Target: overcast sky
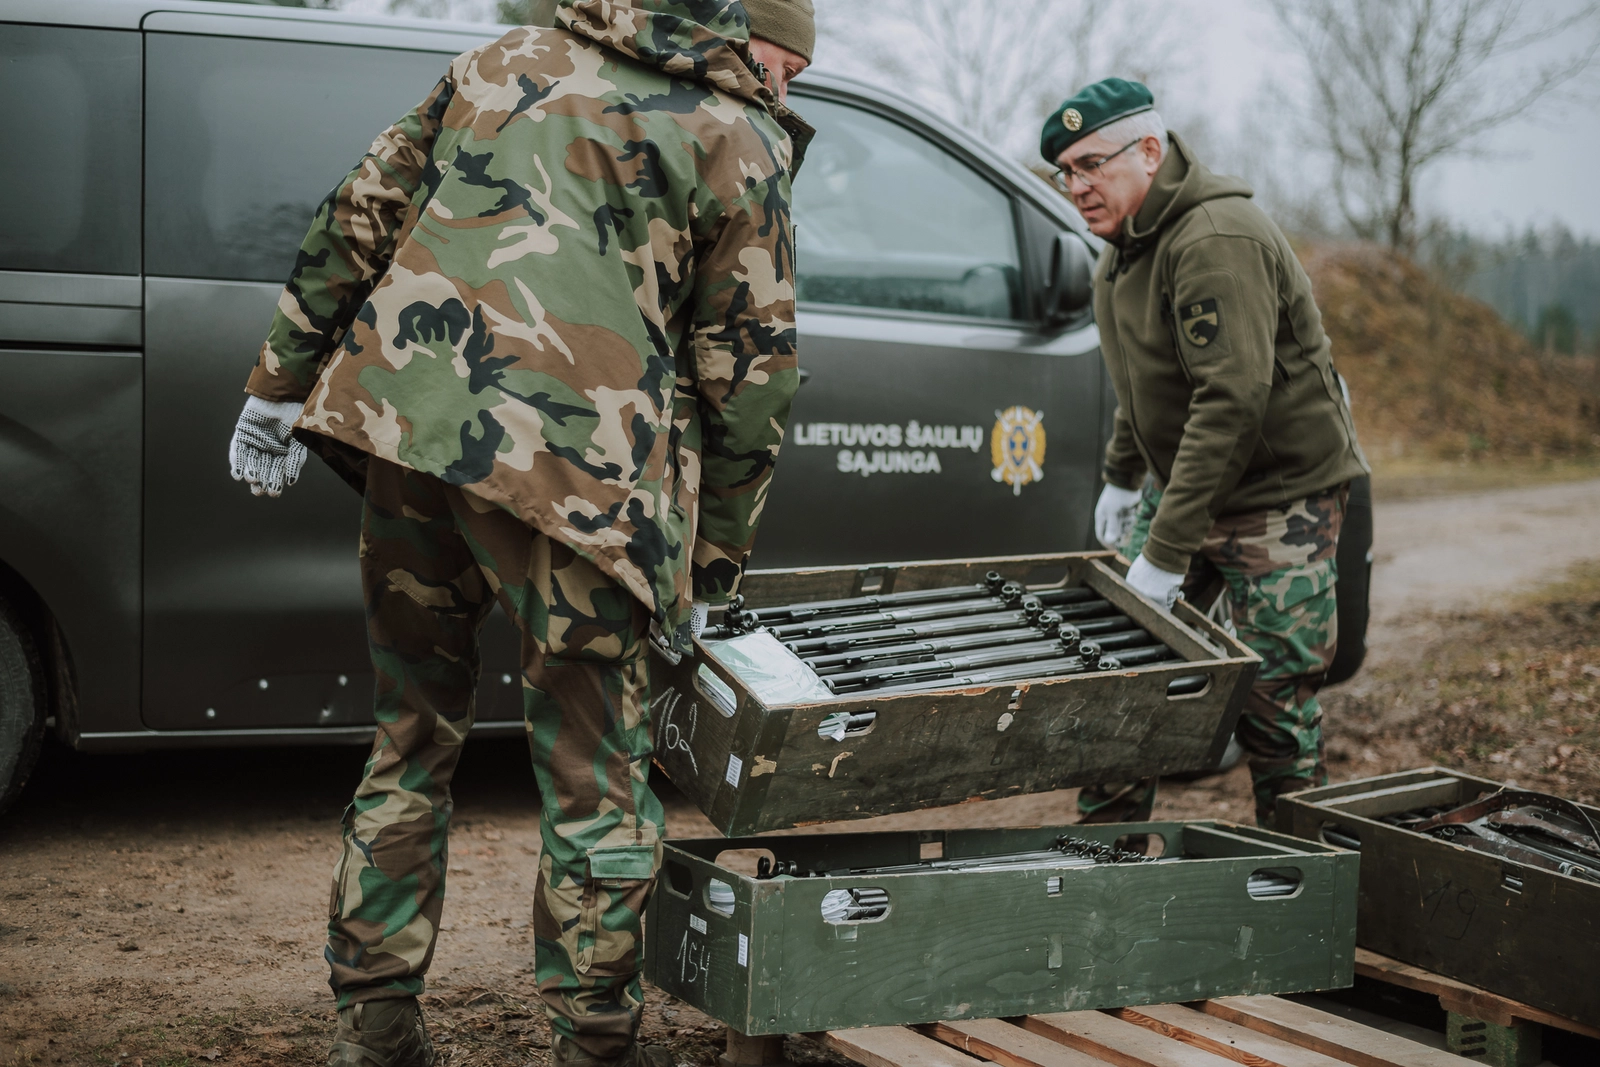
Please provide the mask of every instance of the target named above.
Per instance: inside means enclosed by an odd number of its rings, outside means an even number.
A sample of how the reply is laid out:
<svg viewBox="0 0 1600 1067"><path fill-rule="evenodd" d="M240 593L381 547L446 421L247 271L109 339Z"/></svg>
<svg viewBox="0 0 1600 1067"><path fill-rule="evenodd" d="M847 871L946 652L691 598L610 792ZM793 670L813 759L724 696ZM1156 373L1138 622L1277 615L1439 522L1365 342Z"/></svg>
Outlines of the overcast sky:
<svg viewBox="0 0 1600 1067"><path fill-rule="evenodd" d="M1487 237L1531 224L1540 227L1558 219L1577 232L1600 238L1600 104L1596 98L1596 80L1592 76L1585 87L1587 100L1552 99L1539 109L1533 120L1513 124L1491 134L1482 146L1482 158L1448 160L1429 172L1423 186L1423 203ZM1296 79L1295 61L1285 58L1271 17L1256 3L1225 0L1205 4L1183 3L1183 19L1195 27L1197 46L1195 89L1212 93L1218 111L1232 111L1248 105L1269 73L1291 83ZM1556 12L1571 5L1544 0L1532 0L1524 6L1531 12Z"/></svg>

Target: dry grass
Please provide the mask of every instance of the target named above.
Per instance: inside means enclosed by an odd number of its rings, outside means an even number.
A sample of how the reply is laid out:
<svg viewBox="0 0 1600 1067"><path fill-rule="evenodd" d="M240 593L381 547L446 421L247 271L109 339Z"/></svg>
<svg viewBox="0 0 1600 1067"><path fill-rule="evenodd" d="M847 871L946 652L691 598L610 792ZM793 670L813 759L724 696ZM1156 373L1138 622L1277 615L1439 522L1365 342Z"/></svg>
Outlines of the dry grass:
<svg viewBox="0 0 1600 1067"><path fill-rule="evenodd" d="M1375 749L1380 758L1386 750L1410 751L1440 764L1589 802L1600 796L1600 582L1600 562L1577 565L1565 580L1526 595L1506 609L1431 616L1407 628L1416 654L1392 657L1369 670L1359 685L1329 691L1326 698L1331 763L1349 761L1356 745ZM1337 777L1352 777L1362 769L1356 765Z"/></svg>
<svg viewBox="0 0 1600 1067"><path fill-rule="evenodd" d="M1600 366L1594 358L1545 357L1488 306L1447 289L1426 272L1387 250L1361 245L1315 245L1302 250L1301 257L1311 278L1338 367L1349 383L1359 432L1381 487L1386 479L1399 488L1438 481L1474 488L1520 482L1541 469L1555 478L1567 470L1595 466L1600 455Z"/></svg>

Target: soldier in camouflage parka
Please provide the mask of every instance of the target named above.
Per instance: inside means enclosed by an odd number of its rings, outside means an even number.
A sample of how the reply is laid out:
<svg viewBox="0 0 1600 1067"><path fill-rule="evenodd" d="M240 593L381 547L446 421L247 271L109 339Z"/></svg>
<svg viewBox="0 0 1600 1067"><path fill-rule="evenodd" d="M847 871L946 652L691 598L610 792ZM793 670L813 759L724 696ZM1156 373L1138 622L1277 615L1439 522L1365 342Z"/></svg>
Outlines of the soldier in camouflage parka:
<svg viewBox="0 0 1600 1067"><path fill-rule="evenodd" d="M685 651L691 598L719 604L732 597L749 554L798 380L789 188L795 144L780 121L790 116L750 69L743 5L719 0L563 0L556 29L522 28L459 58L425 101L383 134L323 205L301 250L246 391L267 401L305 401L295 434L359 486L369 454L436 477L500 506L591 560L646 605L660 630Z"/></svg>

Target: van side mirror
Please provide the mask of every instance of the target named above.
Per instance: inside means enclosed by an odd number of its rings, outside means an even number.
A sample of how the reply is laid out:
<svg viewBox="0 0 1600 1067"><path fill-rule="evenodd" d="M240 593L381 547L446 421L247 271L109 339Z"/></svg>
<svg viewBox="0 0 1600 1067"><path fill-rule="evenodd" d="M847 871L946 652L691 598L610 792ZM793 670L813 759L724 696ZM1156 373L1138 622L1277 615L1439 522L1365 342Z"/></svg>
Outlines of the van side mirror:
<svg viewBox="0 0 1600 1067"><path fill-rule="evenodd" d="M1087 309L1092 299L1092 279L1093 263L1085 242L1075 233L1064 231L1057 234L1052 242L1049 278L1043 301L1043 324L1046 329L1056 329L1064 326L1081 316Z"/></svg>

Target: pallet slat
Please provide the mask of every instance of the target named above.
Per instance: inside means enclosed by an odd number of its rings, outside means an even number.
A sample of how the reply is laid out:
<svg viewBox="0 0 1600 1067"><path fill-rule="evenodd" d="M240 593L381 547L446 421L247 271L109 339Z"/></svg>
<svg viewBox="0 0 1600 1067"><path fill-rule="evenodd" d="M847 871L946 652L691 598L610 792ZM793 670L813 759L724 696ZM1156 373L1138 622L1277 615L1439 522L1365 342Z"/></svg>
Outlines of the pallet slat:
<svg viewBox="0 0 1600 1067"><path fill-rule="evenodd" d="M1005 1067L1101 1067L1104 1061L1002 1020L972 1020L960 1022L936 1023L924 1028L926 1033L938 1040Z"/></svg>
<svg viewBox="0 0 1600 1067"><path fill-rule="evenodd" d="M1205 1014L1307 1048L1356 1067L1462 1067L1463 1060L1455 1055L1379 1030L1289 1001L1269 996L1252 996L1209 1000L1201 1003L1200 1008Z"/></svg>
<svg viewBox="0 0 1600 1067"><path fill-rule="evenodd" d="M1226 1067L1226 1061L1207 1051L1177 1042L1137 1025L1098 1011L1082 1011L1025 1016L1021 1023L1026 1029L1118 1067Z"/></svg>
<svg viewBox="0 0 1600 1067"><path fill-rule="evenodd" d="M1112 1013L1117 1017L1152 1030L1174 1040L1200 1048L1249 1067L1346 1067L1343 1062L1294 1042L1258 1033L1240 1025L1213 1017L1189 1007L1178 1005L1155 1005L1121 1009Z"/></svg>
<svg viewBox="0 0 1600 1067"><path fill-rule="evenodd" d="M1391 958L1358 946L1355 957L1355 969L1357 974L1395 985L1435 995L1445 1010L1497 1025L1508 1026L1520 1020L1552 1026L1587 1037L1600 1038L1600 1029L1471 985Z"/></svg>
<svg viewBox="0 0 1600 1067"><path fill-rule="evenodd" d="M940 1042L904 1027L886 1026L827 1032L823 1043L829 1048L867 1067L981 1067L982 1061Z"/></svg>

